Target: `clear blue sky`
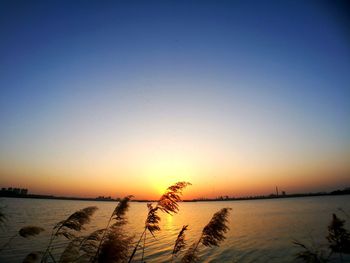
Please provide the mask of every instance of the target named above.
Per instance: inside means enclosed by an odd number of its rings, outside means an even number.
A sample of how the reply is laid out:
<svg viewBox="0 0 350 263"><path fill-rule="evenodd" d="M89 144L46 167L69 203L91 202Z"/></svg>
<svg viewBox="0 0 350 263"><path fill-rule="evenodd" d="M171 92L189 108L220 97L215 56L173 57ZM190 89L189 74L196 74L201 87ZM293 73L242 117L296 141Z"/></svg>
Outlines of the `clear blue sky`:
<svg viewBox="0 0 350 263"><path fill-rule="evenodd" d="M294 184L292 172L304 170L317 174L321 168L334 182L324 179L324 184L337 187L348 183L350 144L350 58L349 9L345 2L336 1L58 1L0 1L0 147L1 183L5 186L19 182L38 191L53 181L89 174L100 174L107 181L116 174L133 174L124 162L132 160L139 163L159 160L157 156L167 156L162 162L175 158L178 162L155 170L167 173L167 169L179 169L195 182L201 175L189 175L189 167L180 165L182 156L189 156L191 169L201 160L212 160L205 169L206 183L227 180L226 172L210 173L218 167L226 167L249 190L250 181L244 181L239 174L249 174L253 179L272 171L276 172L273 185L281 178L281 184L290 185L292 190L303 189L309 182ZM229 193L226 188L218 186L218 191ZM314 189L324 189L321 183ZM101 167L109 167L105 172Z"/></svg>

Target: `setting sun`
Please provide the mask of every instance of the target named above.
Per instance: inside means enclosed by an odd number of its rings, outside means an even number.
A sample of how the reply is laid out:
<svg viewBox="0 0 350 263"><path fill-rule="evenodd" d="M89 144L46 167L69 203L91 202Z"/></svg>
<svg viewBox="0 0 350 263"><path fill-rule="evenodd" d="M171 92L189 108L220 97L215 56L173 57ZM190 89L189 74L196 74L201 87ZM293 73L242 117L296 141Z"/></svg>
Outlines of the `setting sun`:
<svg viewBox="0 0 350 263"><path fill-rule="evenodd" d="M194 172L192 164L190 162L190 158L182 157L174 154L164 153L160 153L155 156L153 156L149 159L146 158L144 161L144 167L142 167L141 173L147 184L151 186L154 190L156 195L161 195L166 189L170 185L171 185L177 181L191 181Z"/></svg>

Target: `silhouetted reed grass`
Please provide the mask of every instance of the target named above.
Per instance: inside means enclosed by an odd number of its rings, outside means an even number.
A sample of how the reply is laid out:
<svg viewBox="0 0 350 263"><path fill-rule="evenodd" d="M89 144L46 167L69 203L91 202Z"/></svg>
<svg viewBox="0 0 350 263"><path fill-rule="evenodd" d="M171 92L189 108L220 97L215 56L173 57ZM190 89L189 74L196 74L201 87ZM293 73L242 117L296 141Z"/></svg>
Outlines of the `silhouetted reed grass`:
<svg viewBox="0 0 350 263"><path fill-rule="evenodd" d="M92 262L122 262L126 260L128 256L129 247L130 247L133 237L128 237L125 233L123 227L127 222L125 215L129 207L129 202L133 196L127 196L120 201L114 210L105 229L101 238L95 255ZM115 222L111 225L112 220Z"/></svg>
<svg viewBox="0 0 350 263"><path fill-rule="evenodd" d="M158 213L159 211L171 215L175 215L179 210L178 204L181 200L182 191L191 183L183 182L178 182L168 188L155 205L151 204L147 204L148 210L143 232L137 242L133 244L133 236L130 236L124 228L127 223L126 213L127 213L132 196L127 196L118 202L109 219L105 228L95 230L86 235L78 235L91 220L91 218L97 209L94 205L77 211L55 225L52 230L46 249L42 251L36 251L29 253L22 262L29 263L39 262L44 263L52 262L57 263L111 263L132 262L136 252L140 247L141 242L143 239L141 262L143 262L144 255L146 247L147 231L154 237L156 232L161 230L160 225L161 218ZM221 241L225 238L224 234L228 231L227 220L230 208L225 208L214 214L211 220L204 228L198 242L193 244L187 251L182 261L185 262L195 262L198 258L197 251L200 243L206 247L211 246L218 246ZM175 241L174 247L170 255L171 261L183 251L186 246L185 233L188 229L188 225L184 225L180 231ZM40 234L45 229L35 226L27 226L20 229L14 237L10 238L9 243L17 235L26 238ZM58 260L54 256L52 252L54 246L53 245L59 237L65 238L69 241ZM5 218L4 214L0 215Z"/></svg>
<svg viewBox="0 0 350 263"><path fill-rule="evenodd" d="M124 231L119 227L113 227L113 231L109 231L101 247L100 251L98 255L97 262L102 263L106 263L125 262L129 257L129 249L133 238L126 235Z"/></svg>
<svg viewBox="0 0 350 263"><path fill-rule="evenodd" d="M166 192L162 195L156 205L154 207L151 203L147 204L148 210L148 214L145 223L144 231L142 233L128 261L130 263L135 255L139 247L142 238L144 238L144 243L145 245L146 239L145 235L147 230L148 230L154 238L154 232L160 231L160 227L159 224L161 219L158 215L159 210L168 214L172 215L178 212L178 204L181 200L182 191L191 184L187 182L179 182L167 188ZM140 260L143 261L143 256ZM144 252L144 245L142 248Z"/></svg>
<svg viewBox="0 0 350 263"><path fill-rule="evenodd" d="M54 230L57 229L56 234L57 235L65 235L66 232L70 230L79 231L83 230L84 229L84 225L90 222L91 217L97 209L97 207L93 206L89 207L87 207L81 210L77 211L71 215L65 220L61 221L54 226Z"/></svg>
<svg viewBox="0 0 350 263"><path fill-rule="evenodd" d="M198 248L199 242L195 242L191 244L191 245L187 250L181 261L181 262L185 263L198 262L199 260L198 252Z"/></svg>
<svg viewBox="0 0 350 263"><path fill-rule="evenodd" d="M7 219L6 215L4 211L4 207L1 207L0 205L0 230L2 230L2 231L6 229L5 224L7 220Z"/></svg>
<svg viewBox="0 0 350 263"><path fill-rule="evenodd" d="M346 254L350 254L350 233L344 228L345 222L346 221L339 218L334 214L332 216L332 220L329 226L328 227L328 234L326 238L327 238L329 245L329 247L333 253L338 253L341 255L342 253Z"/></svg>
<svg viewBox="0 0 350 263"><path fill-rule="evenodd" d="M38 235L39 234L44 231L44 229L40 227L34 226L28 226L21 228L19 231L19 235L25 238L32 236Z"/></svg>
<svg viewBox="0 0 350 263"><path fill-rule="evenodd" d="M328 227L328 234L326 237L328 250L321 249L320 247L315 248L306 245L301 242L297 241L293 241L294 245L298 246L301 250L295 255L296 259L301 260L308 263L321 263L330 262L337 254L339 258L339 262L343 262L343 254L350 254L350 234L348 230L344 228L345 220L340 219L336 214L332 214L332 219Z"/></svg>
<svg viewBox="0 0 350 263"><path fill-rule="evenodd" d="M229 212L232 208L222 208L221 210L215 213L208 224L203 228L202 233L198 241L192 244L185 254L181 261L185 263L196 262L199 260L198 254L199 246L201 244L206 247L219 246L220 242L221 242L225 239L225 235L229 229L227 225L228 221Z"/></svg>
<svg viewBox="0 0 350 263"><path fill-rule="evenodd" d="M4 212L3 211L4 208L2 207L0 207L0 225L4 224L6 220L6 216Z"/></svg>
<svg viewBox="0 0 350 263"><path fill-rule="evenodd" d="M24 259L22 263L35 263L40 262L41 258L42 258L43 252L39 251L34 251L36 252L32 252L27 255Z"/></svg>
<svg viewBox="0 0 350 263"><path fill-rule="evenodd" d="M58 236L63 236L69 240L74 240L76 237L74 232L78 232L84 229L84 225L90 222L90 219L97 209L98 208L94 206L90 206L75 212L66 219L57 223L53 228L49 242L47 247L42 257L41 261L42 263L47 262L48 258L51 258L55 262L54 258L51 251L53 242L55 241Z"/></svg>
<svg viewBox="0 0 350 263"><path fill-rule="evenodd" d="M294 243L293 244L297 246L301 249L295 256L296 259L302 261L309 263L325 263L329 261L329 254L319 248L316 248L308 246L296 240L292 242Z"/></svg>
<svg viewBox="0 0 350 263"><path fill-rule="evenodd" d="M44 229L40 227L34 226L26 226L24 227L23 227L16 233L11 237L9 239L0 249L0 253L2 251L11 244L12 241L18 236L25 238L26 238L38 235L42 232L44 231Z"/></svg>
<svg viewBox="0 0 350 263"><path fill-rule="evenodd" d="M131 201L132 196L127 196L119 202L113 211L109 219L105 228L96 230L86 236L82 236L72 239L61 255L59 263L80 262L121 262L125 261L128 254L128 250L133 239L125 234L122 226L127 223L125 215L128 209L130 199Z"/></svg>
<svg viewBox="0 0 350 263"><path fill-rule="evenodd" d="M180 231L175 242L175 244L172 253L172 262L174 258L182 249L184 249L186 245L185 236L185 232L188 228L188 225L184 225Z"/></svg>
<svg viewBox="0 0 350 263"><path fill-rule="evenodd" d="M210 247L215 246L219 246L219 243L225 239L225 234L229 229L227 225L228 221L229 212L232 208L224 208L219 211L215 213L209 223L203 229L201 241L204 246Z"/></svg>

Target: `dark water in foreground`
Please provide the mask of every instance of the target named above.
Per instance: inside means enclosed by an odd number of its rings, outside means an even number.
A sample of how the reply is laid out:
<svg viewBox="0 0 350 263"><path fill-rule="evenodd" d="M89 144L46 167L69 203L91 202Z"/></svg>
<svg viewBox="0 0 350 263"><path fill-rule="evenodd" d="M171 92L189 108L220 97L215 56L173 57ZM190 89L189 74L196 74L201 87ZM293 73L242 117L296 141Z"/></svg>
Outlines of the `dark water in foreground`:
<svg viewBox="0 0 350 263"><path fill-rule="evenodd" d="M298 250L291 242L295 239L317 246L326 243L327 227L331 219L331 214L336 213L343 218L347 218L337 208L341 208L350 214L350 195L346 196L330 196L244 201L180 203L180 213L174 216L162 215L161 231L156 235L156 239L149 237L146 244L145 258L146 262L169 262L171 251L178 232L184 224L189 224L190 229L187 233L188 244L198 238L201 230L207 223L215 212L224 207L231 207L230 224L230 230L227 234L227 238L219 248L202 249L200 254L203 262L269 262L273 263L288 262L295 262L294 255ZM42 250L46 246L52 226L78 209L93 205L99 208L86 230L105 227L108 219L116 204L109 202L95 202L79 201L1 198L0 205L6 207L5 211L9 218L5 229L0 230L0 246L21 227L28 225L35 225L43 227L47 230L39 236L28 239L18 237L13 240L12 245L0 254L0 262L4 263L21 262L25 255L33 251ZM129 223L126 228L129 234L140 235L147 212L146 203L132 203L128 215ZM66 241L62 240L55 245L57 256L64 246ZM350 229L349 218L346 227Z"/></svg>

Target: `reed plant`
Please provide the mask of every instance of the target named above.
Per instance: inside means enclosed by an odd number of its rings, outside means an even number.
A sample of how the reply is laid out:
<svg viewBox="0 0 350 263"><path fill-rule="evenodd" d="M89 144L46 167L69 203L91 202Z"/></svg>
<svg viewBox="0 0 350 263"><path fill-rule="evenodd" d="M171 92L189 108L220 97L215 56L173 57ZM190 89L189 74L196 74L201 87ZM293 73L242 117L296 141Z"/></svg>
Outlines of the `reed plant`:
<svg viewBox="0 0 350 263"><path fill-rule="evenodd" d="M3 213L4 208L2 207L0 207L0 226L1 226L5 223L6 219L6 216L4 212Z"/></svg>
<svg viewBox="0 0 350 263"><path fill-rule="evenodd" d="M199 245L203 245L205 247L209 247L218 246L225 239L225 235L229 229L228 225L227 227L229 213L232 208L223 208L214 214L210 221L203 229L200 237L197 242L194 242L189 248L182 259L182 263L198 262L199 260L198 251L199 253Z"/></svg>
<svg viewBox="0 0 350 263"><path fill-rule="evenodd" d="M308 263L324 263L334 261L338 255L338 262L345 262L343 258L343 254L350 255L350 233L345 227L345 220L340 219L336 214L332 214L332 219L328 227L328 234L326 237L328 244L326 245L327 249L322 249L320 246L316 248L312 246L309 246L297 240L293 241L294 245L296 245L301 250L296 253L295 258L300 261ZM350 260L350 257L347 258Z"/></svg>
<svg viewBox="0 0 350 263"><path fill-rule="evenodd" d="M2 231L6 230L5 223L6 225L7 217L4 211L5 209L5 207L1 206L0 207L0 230Z"/></svg>
<svg viewBox="0 0 350 263"><path fill-rule="evenodd" d="M148 213L145 222L144 229L139 239L136 244L130 257L128 263L132 261L139 247L143 238L144 241L142 247L142 255L141 262L143 262L144 251L145 247L147 230L154 237L155 232L160 231L160 226L159 226L161 218L158 214L159 211L172 215L177 213L179 209L178 202L182 201L181 200L182 191L188 186L191 185L189 182L177 182L177 183L167 188L166 192L162 195L158 201L155 206L149 202L147 205L148 209Z"/></svg>
<svg viewBox="0 0 350 263"><path fill-rule="evenodd" d="M185 233L188 229L188 225L184 225L180 231L175 242L174 247L172 253L171 263L172 262L173 262L175 256L177 256L177 254L185 248L186 244L185 237Z"/></svg>
<svg viewBox="0 0 350 263"><path fill-rule="evenodd" d="M161 218L159 213L165 213L171 215L176 214L179 210L179 204L183 190L191 184L187 182L179 182L167 188L165 192L155 204L147 203L148 212L145 221L143 231L135 243L134 236L130 236L125 228L128 221L126 216L132 196L127 196L120 200L112 212L104 228L95 230L85 235L80 235L81 231L85 229L85 225L89 223L93 215L96 211L98 207L92 206L76 211L65 219L54 225L46 248L42 251L33 251L26 256L23 261L25 263L47 263L51 262L56 263L120 263L135 261L135 254L141 248L141 262L144 262L144 257L146 246L147 233L154 237L158 231L161 231L160 224ZM225 233L228 231L227 220L230 208L224 208L215 213L210 221L204 228L198 241L189 247L181 262L195 262L198 258L198 247L201 243L204 247L218 246L221 241L225 239ZM175 241L173 249L170 256L173 262L184 250L187 245L185 234L188 229L188 225L184 225L179 232ZM32 226L27 226L20 229L14 237L10 238L9 243L16 236L26 238L40 234L44 229L40 227ZM54 245L59 238L64 238L69 241L61 254L60 252L59 259L55 258L56 253L53 253ZM0 212L0 224L1 218L5 218L4 214Z"/></svg>
<svg viewBox="0 0 350 263"><path fill-rule="evenodd" d="M24 227L23 227L12 236L10 237L6 243L1 246L0 251L1 252L5 249L10 246L11 242L17 237L19 236L23 238L27 238L38 235L42 232L44 231L44 229L40 227L34 226L26 226Z"/></svg>
<svg viewBox="0 0 350 263"><path fill-rule="evenodd" d="M76 232L79 232L84 229L84 225L90 222L92 216L98 208L94 206L90 206L75 212L68 217L64 220L57 223L53 228L49 241L48 245L42 256L41 263L47 262L49 256L55 263L55 260L52 254L53 243L58 237L62 236L70 240L74 240L76 237Z"/></svg>
<svg viewBox="0 0 350 263"><path fill-rule="evenodd" d="M126 235L123 227L127 222L125 214L129 206L129 202L133 196L127 196L120 201L113 211L109 219L105 228L96 230L85 236L76 237L70 241L66 248L61 255L59 261L60 263L83 262L103 262L107 263L120 262L125 262L128 257L128 251L131 244L132 238Z"/></svg>

